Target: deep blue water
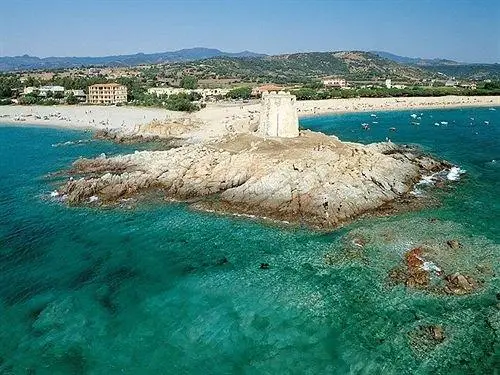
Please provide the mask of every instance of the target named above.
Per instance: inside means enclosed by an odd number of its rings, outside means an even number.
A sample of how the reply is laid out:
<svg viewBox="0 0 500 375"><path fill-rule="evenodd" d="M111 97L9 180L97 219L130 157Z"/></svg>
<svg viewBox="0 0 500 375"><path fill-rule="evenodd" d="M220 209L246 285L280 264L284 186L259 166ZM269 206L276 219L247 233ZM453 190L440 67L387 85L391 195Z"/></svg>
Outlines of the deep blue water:
<svg viewBox="0 0 500 375"><path fill-rule="evenodd" d="M464 250L450 255L441 264L447 271L476 272L479 264L497 274L500 255L498 221L500 217L500 107L495 111L484 109L422 111L420 125L412 125L411 112L379 112L376 118L367 113L302 119L302 126L339 136L343 140L369 142L391 138L394 142L413 143L468 170L461 180L440 191L441 206L388 218L367 219L330 233L318 233L304 229L279 227L254 221L195 212L182 204L146 204L130 209L69 208L49 199L58 179L47 175L68 167L76 157L129 152L133 149L96 141L73 144L63 142L90 139L86 133L49 129L0 127L0 374L439 374L492 373L498 364L500 317L496 293L500 291L498 276L489 276L479 292L465 297L439 296L387 284L388 271L402 262L404 252L417 245L441 246L452 237L464 243ZM425 324L440 324L445 330L446 340L433 348L415 349L410 339L412 331ZM362 251L354 248L350 239L360 235L368 241ZM361 130L361 123L373 123L368 131ZM270 270L260 270L261 262L270 263ZM325 254L330 254L334 264L325 264ZM444 120L448 125L433 126Z"/></svg>

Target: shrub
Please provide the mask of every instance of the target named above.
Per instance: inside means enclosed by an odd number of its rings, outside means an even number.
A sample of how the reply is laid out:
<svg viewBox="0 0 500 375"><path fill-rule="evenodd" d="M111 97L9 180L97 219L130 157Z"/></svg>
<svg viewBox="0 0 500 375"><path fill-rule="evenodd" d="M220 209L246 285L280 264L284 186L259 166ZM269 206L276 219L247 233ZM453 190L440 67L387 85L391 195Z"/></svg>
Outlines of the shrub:
<svg viewBox="0 0 500 375"><path fill-rule="evenodd" d="M39 98L35 96L31 95L25 95L19 99L19 104L24 105L31 105L38 104L39 102Z"/></svg>
<svg viewBox="0 0 500 375"><path fill-rule="evenodd" d="M180 86L185 89L196 89L198 84L197 81L196 77L192 76L184 76L182 78L181 77Z"/></svg>

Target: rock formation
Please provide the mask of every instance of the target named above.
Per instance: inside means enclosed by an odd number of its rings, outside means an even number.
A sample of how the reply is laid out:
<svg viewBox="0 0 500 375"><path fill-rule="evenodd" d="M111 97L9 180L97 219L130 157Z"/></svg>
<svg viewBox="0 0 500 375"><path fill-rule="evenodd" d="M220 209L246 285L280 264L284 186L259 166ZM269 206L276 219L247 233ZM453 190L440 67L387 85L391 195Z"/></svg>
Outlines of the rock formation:
<svg viewBox="0 0 500 375"><path fill-rule="evenodd" d="M400 148L391 143L368 145L340 142L337 138L309 131L303 131L297 138L272 138L266 139L250 134L228 136L214 143L194 144L163 151L143 151L132 154L107 158L103 157L89 161L81 160L74 164L73 172L80 175L81 179L71 178L59 191L69 204L79 204L91 201L100 204L114 203L144 191L154 189L161 191L164 197L185 200L197 199L195 207L226 212L243 213L322 228L332 228L363 213L372 211L409 192L422 175L449 167L410 149Z"/></svg>
<svg viewBox="0 0 500 375"><path fill-rule="evenodd" d="M426 249L421 247L417 247L405 253L405 257L406 263L405 267L398 267L390 271L389 278L394 284L405 284L407 288L419 289L434 293L454 295L463 295L472 293L481 286L482 283L470 276L457 272L447 275L438 263L436 264L435 258L444 258L437 249Z"/></svg>

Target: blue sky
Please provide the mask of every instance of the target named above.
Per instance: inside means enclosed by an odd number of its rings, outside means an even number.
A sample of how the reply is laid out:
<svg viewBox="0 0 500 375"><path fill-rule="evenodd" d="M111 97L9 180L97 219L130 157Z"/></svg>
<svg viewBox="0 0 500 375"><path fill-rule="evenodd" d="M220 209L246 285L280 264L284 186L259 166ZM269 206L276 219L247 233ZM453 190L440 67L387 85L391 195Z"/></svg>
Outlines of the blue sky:
<svg viewBox="0 0 500 375"><path fill-rule="evenodd" d="M402 55L430 58L439 57L471 62L500 62L500 1L496 0L304 0L199 0L174 1L162 0L1 0L0 27L0 56L28 54L39 56L97 56L117 54L160 52L198 46L216 48L231 52L246 50L271 54L305 51L359 50L382 50Z"/></svg>

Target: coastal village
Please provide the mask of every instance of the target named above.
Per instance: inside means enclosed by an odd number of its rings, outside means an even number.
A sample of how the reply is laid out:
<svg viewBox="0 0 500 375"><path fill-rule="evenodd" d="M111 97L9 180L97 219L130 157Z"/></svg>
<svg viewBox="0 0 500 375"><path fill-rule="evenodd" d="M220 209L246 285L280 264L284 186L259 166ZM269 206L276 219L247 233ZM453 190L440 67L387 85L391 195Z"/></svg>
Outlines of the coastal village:
<svg viewBox="0 0 500 375"><path fill-rule="evenodd" d="M188 112L196 111L211 103L246 101L260 98L263 92L286 91L295 95L298 101L382 97L422 97L456 95L476 96L481 95L496 95L499 90L495 81L496 71L491 67L492 73L481 71L455 76L454 70L443 67L446 73L428 68L400 64L369 53L352 51L327 53L312 53L254 58L215 58L196 61L151 64L123 67L88 67L42 70L23 70L0 73L0 104L43 105L122 105L164 108L170 110Z"/></svg>
<svg viewBox="0 0 500 375"><path fill-rule="evenodd" d="M52 71L21 71L0 75L0 92L1 116L3 120L16 122L56 120L60 124L71 124L77 128L96 127L131 132L136 131L138 126L156 121L171 122L209 123L219 129L237 131L251 127L259 121L259 100L266 94L283 91L295 96L298 115L303 116L326 113L394 109L410 107L421 108L460 105L476 105L487 101L487 95L495 95L499 90L492 80L457 80L452 77L432 76L414 76L404 79L401 74L377 74L369 80L339 75L319 75L311 77L304 83L283 82L279 80L245 79L236 72L214 75L206 72L206 63L180 65L179 70L168 73L171 65L149 65L123 68L101 67L64 69ZM223 130L216 130L213 134L221 134ZM116 110L102 109L116 106ZM189 134L189 127L183 130ZM493 87L486 91L483 87ZM126 107L134 110L119 109ZM175 133L182 133L179 128Z"/></svg>
<svg viewBox="0 0 500 375"><path fill-rule="evenodd" d="M129 102L127 86L116 82L110 82L91 85L80 89L68 89L59 85L53 85L27 86L13 89L12 104L22 104L22 98L29 95L45 99L51 98L55 100L54 104L78 104L121 105ZM301 85L282 85L270 83L262 85L249 85L237 86L233 83L225 86L213 87L213 82L202 88L188 88L171 86L145 87L147 94L162 97L173 95L182 95L197 94L200 102L228 100L235 98L227 95L235 88L251 87L249 94L240 99L260 98L263 92L280 91L295 91L305 87ZM318 79L317 84L326 89L334 89L349 90L358 88L365 89L372 89L381 88L402 90L415 83L403 82L395 83L389 78L379 82L349 82L345 79L340 77L324 77ZM419 84L423 87L437 85L443 87L454 87L474 90L478 87L475 81L457 81L453 77L445 81L425 80ZM98 71L101 78L108 80L130 77L130 72L121 70L105 69ZM33 74L34 73L21 74L21 82L26 82L28 77L32 78L36 77L41 82L55 75L48 72L42 72ZM94 75L89 73L88 78ZM97 71L93 69L88 72ZM70 97L71 101L66 100Z"/></svg>

